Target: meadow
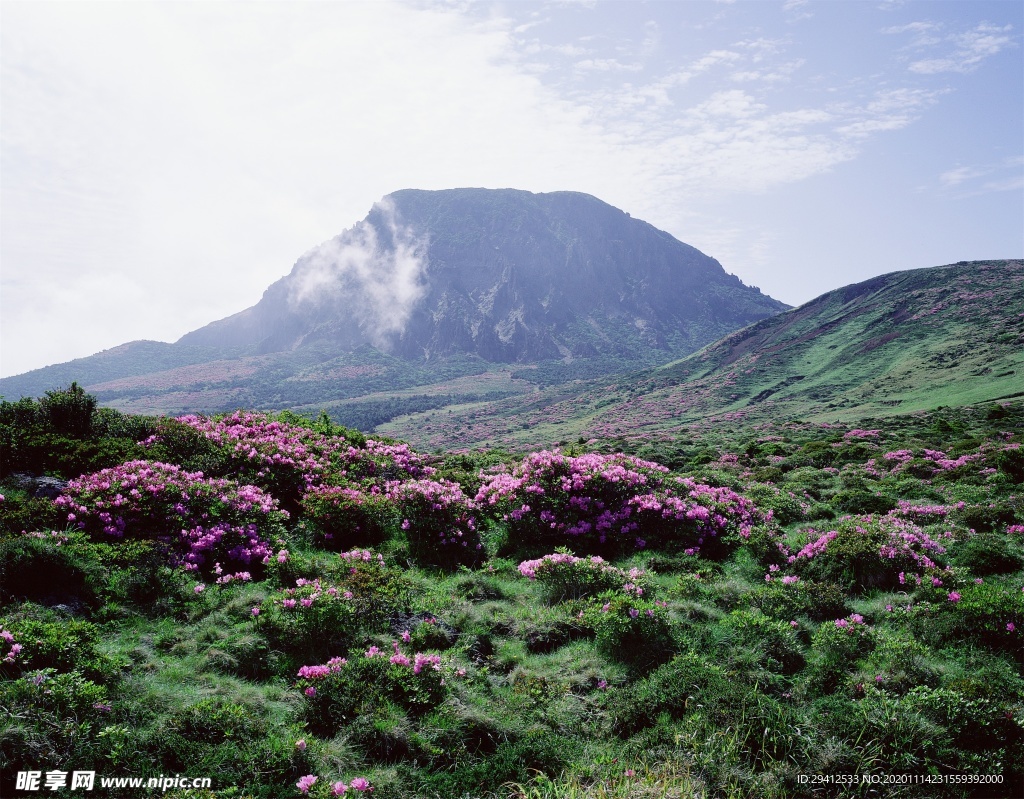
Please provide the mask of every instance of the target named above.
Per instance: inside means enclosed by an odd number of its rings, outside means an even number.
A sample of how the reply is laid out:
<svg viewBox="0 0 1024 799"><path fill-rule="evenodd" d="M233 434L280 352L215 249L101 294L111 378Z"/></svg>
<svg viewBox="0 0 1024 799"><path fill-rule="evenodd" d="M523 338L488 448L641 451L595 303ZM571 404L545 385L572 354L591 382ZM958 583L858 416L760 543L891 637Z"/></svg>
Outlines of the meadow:
<svg viewBox="0 0 1024 799"><path fill-rule="evenodd" d="M0 796L15 796L17 772L64 773L96 771L98 795L146 796L139 787L99 787L99 777L209 777L209 790L170 788L167 797L538 797L1006 797L1024 794L1024 407L1020 399L836 422L731 418L696 421L659 437L595 438L540 451L417 452L405 444L290 412L235 412L217 416L143 417L108 408L75 385L0 406ZM81 793L53 776L57 796Z"/></svg>

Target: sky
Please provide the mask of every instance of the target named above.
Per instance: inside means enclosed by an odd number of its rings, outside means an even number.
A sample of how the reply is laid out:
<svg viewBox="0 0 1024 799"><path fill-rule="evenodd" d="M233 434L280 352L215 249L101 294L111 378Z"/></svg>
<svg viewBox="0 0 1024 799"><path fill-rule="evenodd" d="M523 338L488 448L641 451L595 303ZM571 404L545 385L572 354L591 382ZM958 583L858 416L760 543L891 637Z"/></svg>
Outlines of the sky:
<svg viewBox="0 0 1024 799"><path fill-rule="evenodd" d="M0 0L0 375L8 376L141 339L166 341L255 304L301 255L356 224L382 196L403 188L508 187L538 192L571 190L589 193L716 257L729 273L794 306L831 289L893 271L976 259L1024 257L1024 4L1016 0L758 0L494 2L374 0L370 2L65 2Z"/></svg>

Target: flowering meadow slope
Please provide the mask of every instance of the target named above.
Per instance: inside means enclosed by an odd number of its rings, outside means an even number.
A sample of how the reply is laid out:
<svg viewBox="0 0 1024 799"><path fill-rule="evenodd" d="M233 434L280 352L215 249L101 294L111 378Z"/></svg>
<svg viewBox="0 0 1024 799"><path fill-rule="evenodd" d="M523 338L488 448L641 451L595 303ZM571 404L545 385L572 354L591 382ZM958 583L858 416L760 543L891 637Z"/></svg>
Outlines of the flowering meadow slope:
<svg viewBox="0 0 1024 799"><path fill-rule="evenodd" d="M241 411L220 416L136 417L105 409L76 386L0 407L0 796L20 796L34 772L59 795L72 795L72 772L95 772L95 779L183 777L166 796L323 797L369 793L379 797L879 796L920 797L1019 796L1024 779L1024 402L1003 402L846 424L795 422L693 427L682 437L638 441L632 454L602 442L528 453L429 454L316 419ZM140 789L108 788L110 796L137 796Z"/></svg>

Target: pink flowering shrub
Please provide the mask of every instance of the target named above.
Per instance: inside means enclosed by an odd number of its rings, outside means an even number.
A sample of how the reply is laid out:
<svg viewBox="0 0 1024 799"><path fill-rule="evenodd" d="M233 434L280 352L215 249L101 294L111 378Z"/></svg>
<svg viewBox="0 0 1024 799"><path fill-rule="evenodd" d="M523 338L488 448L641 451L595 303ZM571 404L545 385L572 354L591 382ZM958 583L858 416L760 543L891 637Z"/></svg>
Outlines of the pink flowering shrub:
<svg viewBox="0 0 1024 799"><path fill-rule="evenodd" d="M421 715L434 709L444 701L449 690L439 656L431 653L403 651L401 643L395 640L389 650L372 646L363 652L351 655L347 658L334 658L322 665L304 666L299 669L297 687L305 697L305 716L313 731L325 735L332 735L360 715L370 714L384 702L392 702L411 715Z"/></svg>
<svg viewBox="0 0 1024 799"><path fill-rule="evenodd" d="M874 588L897 588L908 573L922 574L939 568L936 559L945 553L945 548L919 527L896 511L881 517L855 517L844 520L834 529L823 533L813 530L806 531L807 543L787 558L788 569L805 578L839 584L849 590L861 591Z"/></svg>
<svg viewBox="0 0 1024 799"><path fill-rule="evenodd" d="M352 484L344 486L332 485L319 485L311 487L303 496L301 502L302 514L314 531L316 543L325 548L337 550L344 549L357 545L370 545L380 543L387 535L394 512L394 504L375 487L369 491L364 491Z"/></svg>
<svg viewBox="0 0 1024 799"><path fill-rule="evenodd" d="M274 553L267 539L281 530L287 514L277 509L277 502L259 488L222 479L208 479L198 472L191 473L171 464L145 461L131 461L120 466L80 477L69 482L63 494L54 500L54 504L67 513L67 520L93 535L124 539L156 540L167 547L172 562L188 571L209 575L218 574L261 573Z"/></svg>
<svg viewBox="0 0 1024 799"><path fill-rule="evenodd" d="M0 669L16 662L24 646L18 642L15 636L10 630L5 629L4 625L0 624Z"/></svg>
<svg viewBox="0 0 1024 799"><path fill-rule="evenodd" d="M349 446L344 439L326 436L311 429L275 419L270 415L257 412L238 411L212 419L197 415L182 416L176 421L193 429L218 448L222 457L227 459L232 474L271 493L293 511L303 491L323 479L331 464L331 454ZM159 433L143 442L143 446L158 446L162 441Z"/></svg>
<svg viewBox="0 0 1024 799"><path fill-rule="evenodd" d="M613 566L599 556L577 558L566 549L537 559L520 562L518 569L521 574L531 580L535 580L544 585L551 600L576 599L618 589L638 597L646 594L649 589L647 576L643 570L634 568L626 571Z"/></svg>
<svg viewBox="0 0 1024 799"><path fill-rule="evenodd" d="M365 486L376 485L382 488L391 482L430 477L435 473L435 469L428 465L426 457L414 451L406 444L389 444L372 439L367 439L363 448L349 447L337 450L333 453L332 460L335 473L348 481L360 483Z"/></svg>
<svg viewBox="0 0 1024 799"><path fill-rule="evenodd" d="M510 472L488 476L475 499L498 512L507 525L510 548L531 551L572 542L572 547L586 551L636 549L651 543L673 546L695 552L730 533L749 534L752 524L761 518L751 502L726 488L713 488L686 478L668 479L666 467L623 454L603 455L594 453L573 457L547 451L530 454Z"/></svg>
<svg viewBox="0 0 1024 799"><path fill-rule="evenodd" d="M260 626L271 645L286 650L292 655L303 660L324 658L329 652L341 650L351 642L360 625L352 592L332 584L322 583L319 579L309 580L299 578L295 586L271 594L263 604Z"/></svg>
<svg viewBox="0 0 1024 799"><path fill-rule="evenodd" d="M403 482L388 483L387 496L397 507L401 527L408 541L410 553L418 562L451 569L461 565L472 566L483 557L483 548L476 522L476 507L472 500L467 497L456 482L420 479Z"/></svg>

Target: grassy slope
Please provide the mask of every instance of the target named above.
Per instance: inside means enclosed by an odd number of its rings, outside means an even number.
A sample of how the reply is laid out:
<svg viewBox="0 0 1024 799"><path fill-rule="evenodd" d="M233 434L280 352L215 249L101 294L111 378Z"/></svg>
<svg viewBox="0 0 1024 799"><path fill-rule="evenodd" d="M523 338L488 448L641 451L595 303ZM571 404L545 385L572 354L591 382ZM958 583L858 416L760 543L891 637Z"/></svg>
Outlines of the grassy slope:
<svg viewBox="0 0 1024 799"><path fill-rule="evenodd" d="M500 445L517 449L563 440L668 434L700 419L808 418L846 422L877 414L906 413L948 405L964 405L1021 395L1024 390L1024 262L990 261L894 273L828 293L804 306L741 330L691 356L669 365L620 378L591 383L583 390L554 389L539 395L449 409L451 413L411 415L383 426L383 431L429 447Z"/></svg>
<svg viewBox="0 0 1024 799"><path fill-rule="evenodd" d="M383 799L574 797L756 797L813 799L880 795L869 786L801 785L796 778L804 774L925 775L932 769L1007 778L996 786L906 784L883 795L959 799L1017 795L1022 761L999 756L1020 749L1019 733L1001 720L1021 714L1024 689L1020 652L1000 643L1002 630L971 644L962 629L971 617L944 594L955 586L970 599L976 573L1017 601L1024 576L1024 542L1006 526L1024 521L1019 486L979 461L958 474L915 477L910 471L869 469L887 450L935 448L966 454L1004 445L1024 421L1020 400L1005 408L962 409L882 419L871 437L846 439L844 430L817 424L781 424L760 430L753 449L741 424L714 429L714 448L733 457L683 470L703 480L743 486L764 507L773 507L794 542L835 525L844 503L871 501L876 494L949 507L950 515L928 527L933 535L956 531L943 560L956 568L943 589L846 590L835 612L783 604L800 596L764 579L771 553L749 545L722 563L650 550L616 562L655 570L650 593L666 602L678 661L636 674L601 647L578 616L580 602L557 602L517 572L514 560L494 559L477 571L446 574L409 566L399 539L384 546L410 588L405 612L360 632L344 654L355 660L371 643L387 650L409 619L436 618L453 636L417 647L440 652L448 669L465 669L442 708L422 718L387 705L330 733L311 732L285 644L267 640L270 595L299 575L341 581L350 568L294 534L289 572L266 582L192 590L193 581L169 571L126 569L104 543L66 547L1 529L0 566L26 548L44 563L19 561L20 567L52 578L31 582L33 602L13 600L0 605L0 622L10 627L40 621L63 647L57 671L84 670L87 659L96 661L109 710L85 713L18 690L27 680L0 667L0 705L14 708L0 720L0 779L22 768L95 768L100 775L182 774L212 776L219 796L293 797L302 774L321 775L314 799L327 799L326 782L367 774ZM87 580L100 600L89 609L47 596L54 575L89 566ZM833 617L862 613L872 628L870 648L853 656L827 636ZM70 621L96 624L96 652L58 637ZM842 469L808 465L826 451ZM1014 555L1014 564L993 568L992 552ZM988 549L968 552L977 527ZM140 794L136 789L106 794L127 799ZM1002 609L981 608L1003 625ZM257 604L268 613L257 621L250 612ZM11 503L19 492L0 483ZM171 791L165 796L211 797Z"/></svg>

